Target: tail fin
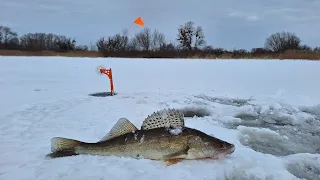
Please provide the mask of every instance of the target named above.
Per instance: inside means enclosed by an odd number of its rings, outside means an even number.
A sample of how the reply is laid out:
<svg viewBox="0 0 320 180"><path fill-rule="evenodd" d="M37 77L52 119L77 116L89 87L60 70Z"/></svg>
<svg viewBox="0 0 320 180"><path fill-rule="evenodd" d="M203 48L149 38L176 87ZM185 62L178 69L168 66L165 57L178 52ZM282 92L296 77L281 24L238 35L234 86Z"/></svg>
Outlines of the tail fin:
<svg viewBox="0 0 320 180"><path fill-rule="evenodd" d="M59 137L55 137L51 139L51 151L53 152L45 156L53 158L59 157L63 157L68 156L79 155L76 153L76 149L81 143L81 141Z"/></svg>
<svg viewBox="0 0 320 180"><path fill-rule="evenodd" d="M77 147L79 146L81 142L76 140L70 139L59 137L55 137L51 139L51 151L53 152L64 151L68 151L68 152L72 151L74 152L76 148Z"/></svg>

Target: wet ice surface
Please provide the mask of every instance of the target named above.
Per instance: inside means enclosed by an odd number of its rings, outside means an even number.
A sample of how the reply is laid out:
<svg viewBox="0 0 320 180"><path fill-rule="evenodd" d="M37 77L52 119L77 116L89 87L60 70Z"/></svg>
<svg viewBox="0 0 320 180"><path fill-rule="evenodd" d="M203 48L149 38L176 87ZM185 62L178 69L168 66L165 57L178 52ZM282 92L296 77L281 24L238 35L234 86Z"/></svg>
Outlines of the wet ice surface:
<svg viewBox="0 0 320 180"><path fill-rule="evenodd" d="M287 155L295 153L316 153L320 152L320 126L319 115L314 114L319 111L320 106L302 107L293 107L289 105L278 102L271 102L268 104L251 102L249 100L242 106L234 107L235 112L232 116L236 119L233 121L224 121L225 126L231 128L236 128L241 132L240 139L242 144L250 146L255 150L265 153L276 155ZM312 109L309 113L306 109Z"/></svg>
<svg viewBox="0 0 320 180"><path fill-rule="evenodd" d="M110 63L105 59L66 58L0 57L0 91L1 95L0 112L0 179L69 179L143 179L176 179L259 180L300 179L315 180L319 179L320 111L319 85L312 80L320 78L319 63L299 61L207 61L116 59L112 61L113 67L116 96L94 97L87 95L97 92L108 92L108 78L96 74L95 70L97 66ZM153 112L165 108L179 108L186 114L186 125L236 145L236 149L234 153L222 159L216 160L187 160L166 168L161 162L151 160L83 155L51 160L43 157L50 152L50 139L55 136L71 138L89 142L96 142L106 135L119 118L126 117L139 128L143 119Z"/></svg>
<svg viewBox="0 0 320 180"><path fill-rule="evenodd" d="M255 101L240 99L230 99L216 98L201 96L202 99L215 102L221 106L233 106L234 113L230 113L231 117L219 119L219 114L215 120L221 122L226 127L233 129L237 129L239 132L239 142L243 145L252 148L253 150L267 154L271 154L286 160L286 166L287 170L298 178L312 179L320 179L320 158L319 154L320 150L320 124L319 117L320 107L319 105L311 106L291 106L274 100L271 103L267 104Z"/></svg>

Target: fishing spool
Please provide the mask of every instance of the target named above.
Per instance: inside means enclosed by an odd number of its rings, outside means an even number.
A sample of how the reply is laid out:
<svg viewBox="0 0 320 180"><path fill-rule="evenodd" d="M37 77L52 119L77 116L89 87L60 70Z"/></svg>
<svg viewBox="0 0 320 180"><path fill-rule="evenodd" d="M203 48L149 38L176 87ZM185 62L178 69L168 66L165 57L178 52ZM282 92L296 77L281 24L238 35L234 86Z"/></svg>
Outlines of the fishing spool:
<svg viewBox="0 0 320 180"><path fill-rule="evenodd" d="M96 69L97 74L101 75L105 74L103 72L103 70L107 69L105 67L101 65L102 66L98 66Z"/></svg>

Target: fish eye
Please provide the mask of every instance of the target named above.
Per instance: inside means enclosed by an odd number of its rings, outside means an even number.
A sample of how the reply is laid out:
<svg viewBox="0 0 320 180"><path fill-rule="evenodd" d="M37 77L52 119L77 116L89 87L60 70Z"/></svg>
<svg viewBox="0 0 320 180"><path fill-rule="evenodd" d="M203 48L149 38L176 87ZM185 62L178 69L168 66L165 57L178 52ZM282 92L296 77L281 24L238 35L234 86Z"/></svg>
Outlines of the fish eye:
<svg viewBox="0 0 320 180"><path fill-rule="evenodd" d="M223 148L225 146L222 144L220 144L220 148Z"/></svg>

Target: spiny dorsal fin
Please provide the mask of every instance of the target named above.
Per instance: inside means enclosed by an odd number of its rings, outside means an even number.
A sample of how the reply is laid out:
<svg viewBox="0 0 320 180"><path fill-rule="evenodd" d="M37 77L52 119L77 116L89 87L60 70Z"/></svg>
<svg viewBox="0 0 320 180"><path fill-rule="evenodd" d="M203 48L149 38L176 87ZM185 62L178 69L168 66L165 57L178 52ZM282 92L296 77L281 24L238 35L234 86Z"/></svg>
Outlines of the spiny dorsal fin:
<svg viewBox="0 0 320 180"><path fill-rule="evenodd" d="M118 137L118 136L138 130L135 125L132 124L128 119L124 118L120 118L117 122L112 128L107 135L104 136L99 142L114 138L114 137Z"/></svg>
<svg viewBox="0 0 320 180"><path fill-rule="evenodd" d="M145 130L163 127L178 126L184 126L184 115L179 110L175 109L165 109L153 113L146 118L143 122L142 125L141 130Z"/></svg>

